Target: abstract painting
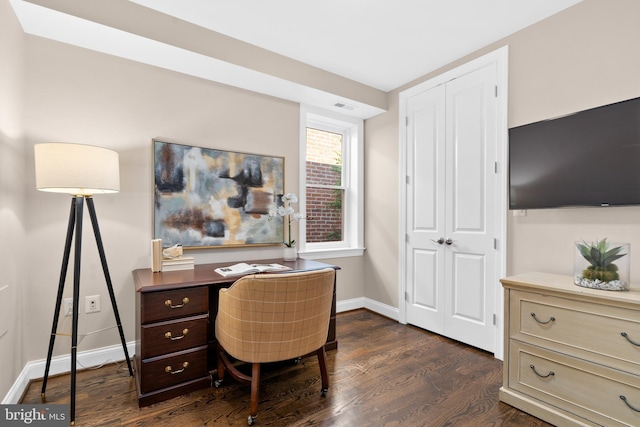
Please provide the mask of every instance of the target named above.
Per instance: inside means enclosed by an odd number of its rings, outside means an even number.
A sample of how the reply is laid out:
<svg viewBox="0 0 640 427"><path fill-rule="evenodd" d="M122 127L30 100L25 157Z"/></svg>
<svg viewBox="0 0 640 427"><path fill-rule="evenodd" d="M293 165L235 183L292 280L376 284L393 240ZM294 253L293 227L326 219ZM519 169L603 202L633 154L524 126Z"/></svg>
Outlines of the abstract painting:
<svg viewBox="0 0 640 427"><path fill-rule="evenodd" d="M153 140L154 166L154 238L162 240L164 247L181 244L185 247L226 247L283 243L283 222L281 216L268 220L269 209L275 206L283 193L284 181L284 158L211 149Z"/></svg>

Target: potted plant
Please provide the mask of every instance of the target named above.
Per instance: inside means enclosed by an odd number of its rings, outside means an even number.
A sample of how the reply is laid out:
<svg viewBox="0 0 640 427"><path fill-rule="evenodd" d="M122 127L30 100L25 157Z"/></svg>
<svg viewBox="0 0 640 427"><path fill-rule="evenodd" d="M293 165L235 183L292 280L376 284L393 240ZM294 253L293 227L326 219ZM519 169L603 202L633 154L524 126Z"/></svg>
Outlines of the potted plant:
<svg viewBox="0 0 640 427"><path fill-rule="evenodd" d="M292 205L299 201L295 193L288 193L281 196L281 206L270 208L268 219L271 220L278 216L284 217L282 218L287 227L286 239L283 239L283 244L285 245L283 259L286 261L292 261L297 259L297 255L296 242L293 238L291 228L292 223L306 218L302 214L295 212L295 211Z"/></svg>
<svg viewBox="0 0 640 427"><path fill-rule="evenodd" d="M576 271L574 283L579 286L608 290L629 290L628 277L628 260L623 260L629 253L628 244L622 244L616 245L608 243L606 237L602 240L590 243L584 241L576 243L577 252L576 259ZM617 264L613 262L620 260Z"/></svg>

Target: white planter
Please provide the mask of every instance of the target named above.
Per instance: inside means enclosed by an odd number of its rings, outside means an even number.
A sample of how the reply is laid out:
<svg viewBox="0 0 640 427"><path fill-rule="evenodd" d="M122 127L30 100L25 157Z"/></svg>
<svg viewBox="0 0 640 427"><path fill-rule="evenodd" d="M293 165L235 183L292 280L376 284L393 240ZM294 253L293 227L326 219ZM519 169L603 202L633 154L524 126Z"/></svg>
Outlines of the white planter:
<svg viewBox="0 0 640 427"><path fill-rule="evenodd" d="M283 250L283 257L284 261L294 261L296 260L298 256L296 247L287 247L285 246Z"/></svg>

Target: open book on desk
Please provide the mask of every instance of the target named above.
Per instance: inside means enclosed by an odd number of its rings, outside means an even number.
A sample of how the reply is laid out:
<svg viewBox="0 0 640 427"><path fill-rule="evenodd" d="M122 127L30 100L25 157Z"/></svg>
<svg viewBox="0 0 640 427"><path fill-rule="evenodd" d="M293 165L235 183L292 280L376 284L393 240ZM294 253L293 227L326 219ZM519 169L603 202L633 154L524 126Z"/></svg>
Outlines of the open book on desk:
<svg viewBox="0 0 640 427"><path fill-rule="evenodd" d="M291 268L286 266L274 263L270 264L261 264L255 263L251 264L245 263L238 263L236 264L225 267L216 268L215 272L225 277L232 276L238 276L242 275L266 272L273 272L291 270Z"/></svg>

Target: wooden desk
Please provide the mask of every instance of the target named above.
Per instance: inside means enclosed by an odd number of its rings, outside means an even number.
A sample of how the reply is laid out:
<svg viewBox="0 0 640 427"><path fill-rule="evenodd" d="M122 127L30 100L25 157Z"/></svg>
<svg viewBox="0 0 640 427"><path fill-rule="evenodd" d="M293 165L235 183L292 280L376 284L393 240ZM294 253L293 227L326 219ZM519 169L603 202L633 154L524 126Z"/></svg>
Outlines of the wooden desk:
<svg viewBox="0 0 640 427"><path fill-rule="evenodd" d="M228 287L241 276L223 277L213 270L233 263L234 262L196 265L194 269L154 273L149 268L132 271L136 292L136 346L134 360L139 406L145 406L212 385L210 371L216 370L216 355L215 320L218 308L218 293L221 288ZM247 261L247 263L276 263L292 267L287 272L311 271L330 267L338 271L339 267L311 260L299 259L290 262L279 259ZM325 349L337 349L336 330L336 287L335 283L329 330Z"/></svg>

